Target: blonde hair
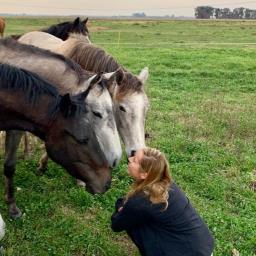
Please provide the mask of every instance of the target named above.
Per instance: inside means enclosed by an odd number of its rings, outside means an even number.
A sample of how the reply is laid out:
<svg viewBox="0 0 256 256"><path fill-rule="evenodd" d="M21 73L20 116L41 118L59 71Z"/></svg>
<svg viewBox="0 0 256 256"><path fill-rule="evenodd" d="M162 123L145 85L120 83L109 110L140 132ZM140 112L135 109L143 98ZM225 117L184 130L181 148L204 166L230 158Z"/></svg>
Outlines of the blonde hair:
<svg viewBox="0 0 256 256"><path fill-rule="evenodd" d="M168 203L169 189L171 181L171 177L169 173L169 165L165 155L158 150L154 148L144 148L143 151L144 155L140 162L140 171L147 173L147 177L143 180L135 181L130 190L126 196L126 200L127 200L134 195L142 192L149 197L149 199L153 204L164 203L165 205L164 211L168 207Z"/></svg>

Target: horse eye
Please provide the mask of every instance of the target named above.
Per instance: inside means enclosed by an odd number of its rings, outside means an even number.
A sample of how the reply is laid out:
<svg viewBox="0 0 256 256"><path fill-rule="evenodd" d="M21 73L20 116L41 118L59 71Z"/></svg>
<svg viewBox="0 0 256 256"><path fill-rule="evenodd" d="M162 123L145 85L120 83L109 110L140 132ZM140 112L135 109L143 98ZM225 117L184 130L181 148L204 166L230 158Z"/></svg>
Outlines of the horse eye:
<svg viewBox="0 0 256 256"><path fill-rule="evenodd" d="M93 114L97 117L102 118L102 115L98 112L94 112L93 110Z"/></svg>
<svg viewBox="0 0 256 256"><path fill-rule="evenodd" d="M124 112L126 112L126 110L123 106L119 106L119 109Z"/></svg>

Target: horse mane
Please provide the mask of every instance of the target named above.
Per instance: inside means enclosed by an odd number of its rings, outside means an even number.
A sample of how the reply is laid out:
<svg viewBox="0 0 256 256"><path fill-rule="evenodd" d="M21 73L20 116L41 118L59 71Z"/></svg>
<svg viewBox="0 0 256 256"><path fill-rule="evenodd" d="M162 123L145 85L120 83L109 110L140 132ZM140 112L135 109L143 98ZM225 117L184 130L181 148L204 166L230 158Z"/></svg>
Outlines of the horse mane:
<svg viewBox="0 0 256 256"><path fill-rule="evenodd" d="M62 22L64 23L55 24L47 28L40 30L43 32L45 32L53 35L63 40L65 40L68 33L72 28L72 23L68 22Z"/></svg>
<svg viewBox="0 0 256 256"><path fill-rule="evenodd" d="M56 88L51 84L44 80L36 74L32 72L12 66L8 64L0 64L0 88L12 91L22 91L28 102L34 105L41 96L44 95L52 96L55 100L54 107L53 105L48 113L50 117L54 116L59 109L59 105L61 97L58 92ZM71 117L80 115L85 109L85 104L77 102L72 106L72 110L67 117Z"/></svg>
<svg viewBox="0 0 256 256"><path fill-rule="evenodd" d="M123 70L124 74L124 78L119 86L119 93L125 95L129 93L138 92L142 91L142 84L138 77L134 75L130 72L124 69L112 56L107 53L102 49L91 44L86 43L74 34L72 38L78 38L74 45L69 48L71 49L67 54L69 58L73 60L77 63L80 64L83 69L97 73L102 72L113 72L119 69Z"/></svg>
<svg viewBox="0 0 256 256"><path fill-rule="evenodd" d="M61 55L41 48L30 45L23 44L18 42L12 38L6 38L0 40L0 46L2 45L10 49L17 49L26 52L30 54L34 54L40 57L44 57L56 59L61 61L65 64L67 69L69 68L73 70L76 74L78 78L79 82L79 83L89 78L89 76L88 72L87 72L81 68L81 66L72 60Z"/></svg>

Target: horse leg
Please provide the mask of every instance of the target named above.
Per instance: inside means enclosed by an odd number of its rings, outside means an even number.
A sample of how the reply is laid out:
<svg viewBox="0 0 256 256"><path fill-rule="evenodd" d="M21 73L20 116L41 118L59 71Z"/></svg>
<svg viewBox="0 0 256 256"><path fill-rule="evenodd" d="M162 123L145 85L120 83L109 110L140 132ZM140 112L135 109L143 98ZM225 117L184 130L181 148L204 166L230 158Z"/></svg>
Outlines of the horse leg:
<svg viewBox="0 0 256 256"><path fill-rule="evenodd" d="M7 131L6 133L5 146L5 161L4 165L5 185L5 193L6 201L8 205L9 209L9 215L14 219L19 218L22 214L19 208L17 207L15 198L14 193L14 189L13 178L15 173L16 159L16 154L23 132L19 131Z"/></svg>
<svg viewBox="0 0 256 256"><path fill-rule="evenodd" d="M45 151L39 161L39 167L37 169L37 174L39 175L43 175L47 169L48 160L49 158L47 152Z"/></svg>
<svg viewBox="0 0 256 256"><path fill-rule="evenodd" d="M24 159L27 159L31 157L32 151L32 146L29 142L30 139L33 139L30 137L29 136L28 132L25 132L24 135Z"/></svg>

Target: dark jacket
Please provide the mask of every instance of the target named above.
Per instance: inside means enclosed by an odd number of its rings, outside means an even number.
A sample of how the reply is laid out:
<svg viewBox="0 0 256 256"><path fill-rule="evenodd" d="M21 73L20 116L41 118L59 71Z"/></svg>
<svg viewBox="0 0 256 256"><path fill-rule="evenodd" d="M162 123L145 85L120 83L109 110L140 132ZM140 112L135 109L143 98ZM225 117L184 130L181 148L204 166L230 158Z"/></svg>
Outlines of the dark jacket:
<svg viewBox="0 0 256 256"><path fill-rule="evenodd" d="M212 236L209 231L207 226L195 210L184 193L175 183L172 183L169 193L168 208L164 210L164 204L152 204L144 194L137 195L132 197L123 205L123 200L119 198L116 203L116 212L111 217L113 231L117 232L125 230L139 249L141 255L150 256L210 256L213 251L214 241ZM123 209L119 212L117 211L122 205Z"/></svg>

